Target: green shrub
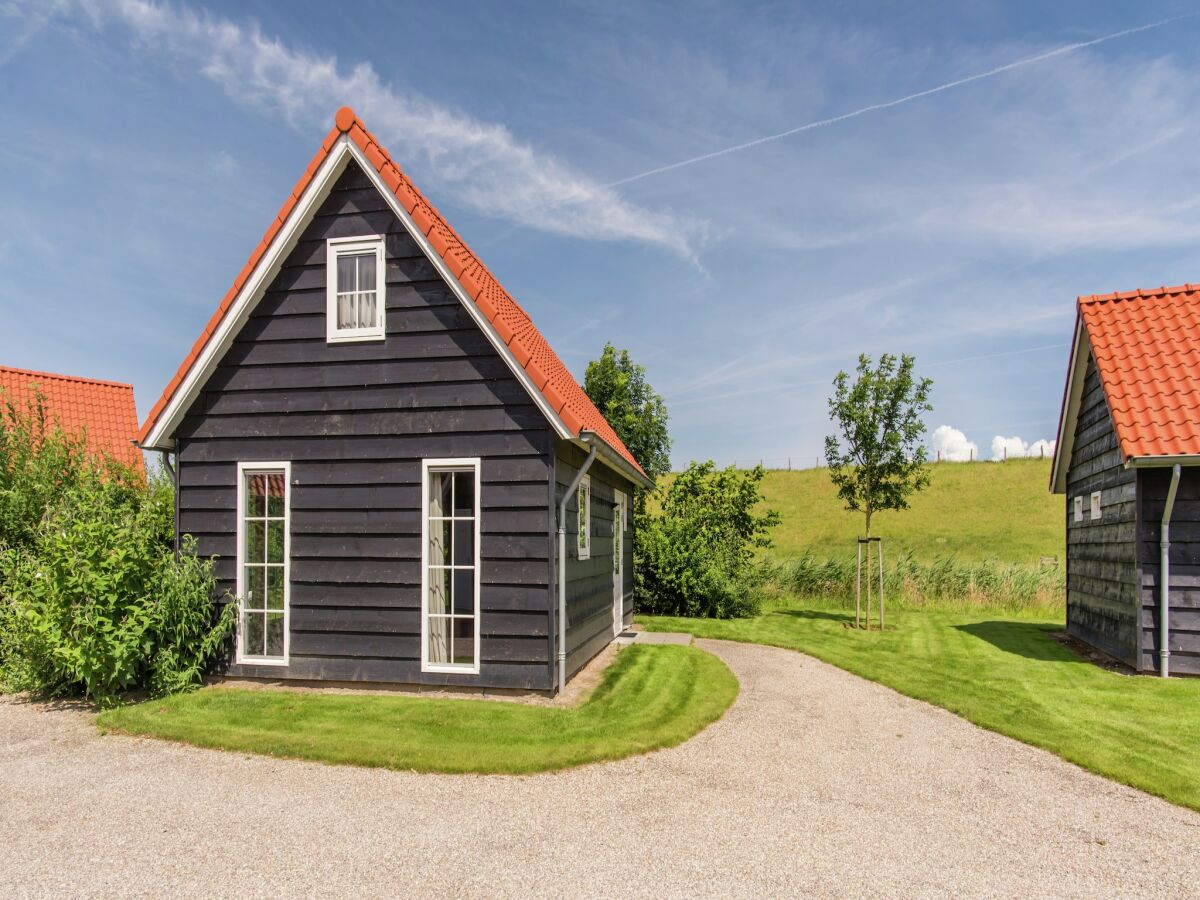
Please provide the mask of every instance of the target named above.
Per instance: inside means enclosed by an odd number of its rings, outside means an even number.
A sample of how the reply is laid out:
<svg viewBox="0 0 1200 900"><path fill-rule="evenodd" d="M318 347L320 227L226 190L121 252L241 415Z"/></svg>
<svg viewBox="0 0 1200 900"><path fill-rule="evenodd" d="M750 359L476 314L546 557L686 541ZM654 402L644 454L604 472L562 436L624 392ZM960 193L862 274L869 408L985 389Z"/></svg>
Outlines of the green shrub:
<svg viewBox="0 0 1200 900"><path fill-rule="evenodd" d="M640 521L635 562L635 586L640 611L651 614L722 618L755 615L759 608L754 550L771 546L767 533L779 521L776 513L755 514L754 509L762 501L759 485L765 473L762 468L741 472L732 467L718 471L711 462L695 463L671 481L660 501L658 513L647 513Z"/></svg>
<svg viewBox="0 0 1200 900"><path fill-rule="evenodd" d="M70 434L56 427L48 415L41 395L35 394L23 407L17 404L0 388L0 548L26 546L32 541L42 517L56 499L72 489L96 463L88 458L83 434Z"/></svg>
<svg viewBox="0 0 1200 900"><path fill-rule="evenodd" d="M0 689L31 691L52 695L80 692L104 705L114 704L121 692L144 687L156 695L181 690L199 682L206 666L218 656L233 624L232 606L215 616L212 562L198 559L191 543L174 553L173 486L160 476L147 481L141 473L106 460L89 459L80 440L48 426L38 410L23 412L9 404L0 415L0 474L3 479L4 534L0 542Z"/></svg>

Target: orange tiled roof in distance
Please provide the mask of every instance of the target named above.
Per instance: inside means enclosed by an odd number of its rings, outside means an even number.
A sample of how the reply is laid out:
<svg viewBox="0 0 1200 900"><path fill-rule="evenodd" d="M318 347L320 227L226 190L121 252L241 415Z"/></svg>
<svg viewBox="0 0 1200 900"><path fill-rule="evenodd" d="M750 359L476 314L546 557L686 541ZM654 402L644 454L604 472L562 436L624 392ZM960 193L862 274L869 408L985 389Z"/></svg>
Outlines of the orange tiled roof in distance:
<svg viewBox="0 0 1200 900"><path fill-rule="evenodd" d="M35 397L35 390L41 393L48 417L70 434L85 430L89 449L95 454L108 454L123 463L143 469L142 453L132 443L137 432L137 416L132 385L128 384L11 368L0 366L0 386L6 397L21 409Z"/></svg>
<svg viewBox="0 0 1200 900"><path fill-rule="evenodd" d="M1126 460L1150 456L1200 455L1200 285L1187 284L1182 286L1078 297L1078 308L1110 409L1122 455Z"/></svg>
<svg viewBox="0 0 1200 900"><path fill-rule="evenodd" d="M489 321L550 406L577 437L583 430L595 433L637 471L644 475L643 470L520 306L395 163L388 153L349 107L343 107L336 112L334 126L253 253L141 428L138 441L144 441L169 401L229 309L240 290L283 225L331 150L344 133L353 142L404 208L472 300Z"/></svg>

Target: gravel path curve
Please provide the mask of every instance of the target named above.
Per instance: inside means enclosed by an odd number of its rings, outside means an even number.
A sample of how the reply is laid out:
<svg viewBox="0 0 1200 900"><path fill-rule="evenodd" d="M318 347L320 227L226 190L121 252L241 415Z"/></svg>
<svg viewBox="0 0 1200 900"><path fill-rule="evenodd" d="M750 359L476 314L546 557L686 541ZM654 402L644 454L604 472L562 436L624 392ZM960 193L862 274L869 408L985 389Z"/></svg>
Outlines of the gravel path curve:
<svg viewBox="0 0 1200 900"><path fill-rule="evenodd" d="M742 683L741 696L723 719L681 747L633 759L526 777L430 776L275 760L99 734L79 711L0 700L0 895L291 896L295 895L540 896L753 896L794 894L840 896L1200 896L1200 815L1096 777L1045 753L976 728L959 718L794 652L760 646L700 641L729 664Z"/></svg>

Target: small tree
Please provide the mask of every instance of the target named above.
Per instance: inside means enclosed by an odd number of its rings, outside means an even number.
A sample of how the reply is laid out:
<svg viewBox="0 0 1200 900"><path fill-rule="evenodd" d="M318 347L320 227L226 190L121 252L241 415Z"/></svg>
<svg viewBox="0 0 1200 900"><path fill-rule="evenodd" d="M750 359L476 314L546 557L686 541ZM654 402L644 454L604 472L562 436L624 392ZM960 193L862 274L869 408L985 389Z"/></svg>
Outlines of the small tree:
<svg viewBox="0 0 1200 900"><path fill-rule="evenodd" d="M617 351L610 342L606 342L600 358L589 363L585 373L584 390L652 480L669 472L671 441L667 430L668 414L663 399L646 380L645 368L633 362L627 350Z"/></svg>
<svg viewBox="0 0 1200 900"><path fill-rule="evenodd" d="M879 511L908 509L908 497L929 484L929 473L922 439L925 429L922 414L933 410L928 400L933 381L913 378L914 356L882 354L876 366L866 354L860 356L853 385L847 372L839 372L834 381L834 395L828 401L831 418L841 434L826 437L825 454L831 479L846 509L865 514L866 538L871 536L872 516Z"/></svg>

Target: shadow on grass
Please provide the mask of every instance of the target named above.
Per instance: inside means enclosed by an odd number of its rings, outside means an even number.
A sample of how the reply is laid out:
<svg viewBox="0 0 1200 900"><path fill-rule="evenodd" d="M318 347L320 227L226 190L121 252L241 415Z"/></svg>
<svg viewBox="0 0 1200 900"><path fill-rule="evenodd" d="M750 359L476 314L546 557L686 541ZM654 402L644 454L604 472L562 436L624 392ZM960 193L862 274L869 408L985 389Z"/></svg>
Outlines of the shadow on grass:
<svg viewBox="0 0 1200 900"><path fill-rule="evenodd" d="M852 615L846 612L825 610L788 608L772 611L777 614L797 619L824 620L845 623L853 620Z"/></svg>
<svg viewBox="0 0 1200 900"><path fill-rule="evenodd" d="M998 620L956 625L955 629L972 635L991 644L1002 651L1033 660L1053 662L1070 662L1078 659L1051 638L1054 626L1037 623Z"/></svg>

